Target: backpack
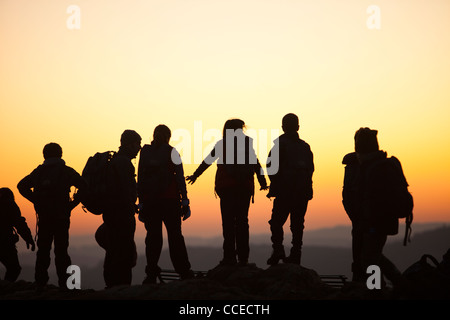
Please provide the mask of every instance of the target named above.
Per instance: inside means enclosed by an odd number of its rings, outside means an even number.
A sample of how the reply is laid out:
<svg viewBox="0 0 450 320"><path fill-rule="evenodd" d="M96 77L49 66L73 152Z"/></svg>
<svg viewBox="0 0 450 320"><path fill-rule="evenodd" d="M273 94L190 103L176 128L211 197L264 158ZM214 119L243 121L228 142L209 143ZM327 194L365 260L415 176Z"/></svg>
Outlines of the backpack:
<svg viewBox="0 0 450 320"><path fill-rule="evenodd" d="M109 197L109 188L107 182L108 170L110 162L115 153L116 152L110 151L101 153L99 152L89 158L82 172L82 176L85 180L87 184L87 187L77 193L78 199L81 201L84 211L88 210L90 212L95 215L100 215L102 214Z"/></svg>
<svg viewBox="0 0 450 320"><path fill-rule="evenodd" d="M169 187L174 181L174 165L171 159L171 155L172 147L163 145L159 146L151 145L145 145L141 150L138 174L138 189L140 196L153 198L160 196L167 191Z"/></svg>
<svg viewBox="0 0 450 320"><path fill-rule="evenodd" d="M450 275L448 267L450 249L443 257L443 261L439 263L435 257L429 254L423 254L419 260L407 268L402 274L403 278L409 282L408 290L407 294L414 299L422 298L429 299L446 299L450 298Z"/></svg>
<svg viewBox="0 0 450 320"><path fill-rule="evenodd" d="M413 210L414 204L412 195L408 189L408 184L403 172L400 161L395 157L393 156L377 162L375 165L386 164L391 168L390 173L388 191L386 195L388 206L385 208L388 215L396 219L405 219L406 226L403 244L405 246L410 241L410 237L412 230L411 226L413 219Z"/></svg>

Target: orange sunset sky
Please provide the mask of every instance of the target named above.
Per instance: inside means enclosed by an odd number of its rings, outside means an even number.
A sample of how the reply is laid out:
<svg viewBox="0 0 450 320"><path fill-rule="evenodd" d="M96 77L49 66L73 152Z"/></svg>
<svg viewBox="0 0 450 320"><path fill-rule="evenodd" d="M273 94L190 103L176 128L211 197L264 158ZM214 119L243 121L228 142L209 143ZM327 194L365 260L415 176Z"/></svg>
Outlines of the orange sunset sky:
<svg viewBox="0 0 450 320"><path fill-rule="evenodd" d="M206 156L206 147L216 140L205 133L221 129L228 118L237 117L245 120L248 130L260 135L261 146L255 146L259 158L264 163L271 143L270 131L281 127L281 116L293 111L301 118L300 136L309 143L315 156L314 195L306 216L306 229L312 229L350 223L341 204L343 173L342 157L353 150L353 134L360 126L377 128L380 148L400 159L415 199L415 222L450 222L450 136L448 127L450 118L450 2L446 0L308 0L69 0L0 0L0 184L13 190L16 200L33 231L35 220L33 207L17 191L16 184L43 161L42 148L48 142L58 142L62 147L65 162L81 173L88 157L98 151L117 150L121 133L126 129L133 129L140 133L144 143L150 143L154 127L162 122L175 131L189 133ZM215 164L187 190L191 201L192 217L183 224L183 234L191 236L221 235L220 205L213 192ZM251 233L268 233L272 203L263 192L257 191L249 216ZM77 208L72 213L71 234L93 234L102 220ZM193 157L199 154L192 143L191 156L185 167L185 175L192 174L198 164ZM379 9L377 17L368 8L373 5ZM171 141L174 146L184 142L179 138ZM194 129L196 123L201 125L200 136ZM77 11L68 11L69 5L76 5ZM138 223L138 234L143 232L143 225Z"/></svg>

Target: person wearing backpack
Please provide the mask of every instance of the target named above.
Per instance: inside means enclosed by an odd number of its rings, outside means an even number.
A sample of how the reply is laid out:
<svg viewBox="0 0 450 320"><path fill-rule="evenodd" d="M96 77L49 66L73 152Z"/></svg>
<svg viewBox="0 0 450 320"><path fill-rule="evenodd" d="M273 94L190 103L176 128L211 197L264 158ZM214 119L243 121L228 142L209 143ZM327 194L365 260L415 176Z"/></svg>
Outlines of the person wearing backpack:
<svg viewBox="0 0 450 320"><path fill-rule="evenodd" d="M279 169L269 176L271 182L269 192L267 198L275 197L270 222L271 238L273 251L266 263L270 265L276 265L281 259L286 263L300 264L303 240L304 218L307 210L308 202L313 198L312 178L314 167L313 154L308 143L299 138L299 120L297 115L290 113L284 116L282 120L282 128L284 132L281 136L274 141L274 145L269 154L267 164L268 172L274 166ZM283 244L283 238L284 236L283 227L286 221L290 215L290 229L292 233L292 245L289 256L286 257Z"/></svg>
<svg viewBox="0 0 450 320"><path fill-rule="evenodd" d="M231 119L226 121L223 130L223 138L216 143L213 149L192 175L185 178L192 185L198 178L213 162L217 160L217 169L215 179L215 192L219 197L224 241L223 242L223 258L219 265L247 265L249 256L249 234L248 213L251 200L254 194L254 173L256 175L262 191L267 189L267 183L260 164L253 148L253 139L244 134L245 122L239 119Z"/></svg>
<svg viewBox="0 0 450 320"><path fill-rule="evenodd" d="M103 268L103 274L105 283L107 288L120 285L130 285L132 281L132 268L136 265L137 257L136 245L134 240L134 236L136 227L135 215L137 211L137 185L135 176L135 168L132 161L138 154L141 148L141 137L135 130L126 130L121 134L119 151L114 154L109 162L106 183L109 193L106 199L102 215L103 223L96 232L96 238L99 243L105 250L105 256Z"/></svg>
<svg viewBox="0 0 450 320"><path fill-rule="evenodd" d="M6 270L4 280L12 282L16 281L21 271L21 267L18 258L16 244L19 240L19 235L23 238L26 243L27 249L35 250L35 244L30 230L24 217L22 217L21 212L14 199L14 195L11 189L5 187L0 189L0 261L5 266Z"/></svg>
<svg viewBox="0 0 450 320"><path fill-rule="evenodd" d="M353 238L353 269L355 281L365 281L367 276L366 272L369 265L378 265L382 272L395 286L402 283L401 273L393 263L383 253L383 248L389 235L394 235L398 233L400 210L397 204L402 196L399 190L406 190L407 184L404 178L400 163L397 158L393 157L388 158L386 152L378 148L377 131L369 128L361 128L355 132L355 152L344 156L344 162L348 167L345 171L343 195L343 201L344 207L352 222L353 228L352 232ZM412 211L412 202L410 206Z"/></svg>
<svg viewBox="0 0 450 320"><path fill-rule="evenodd" d="M21 195L34 204L37 218L37 252L35 268L35 280L38 287L43 287L49 281L48 270L50 263L50 254L52 243L54 244L55 264L60 288L65 288L68 275L66 272L69 265L71 265L71 259L68 253L69 239L70 216L73 208L78 205L79 201L70 199L71 186L81 189L86 185L80 174L70 167L66 165L62 157L62 149L60 145L56 143L49 143L43 147L44 162L18 183L17 187Z"/></svg>
<svg viewBox="0 0 450 320"><path fill-rule="evenodd" d="M179 153L169 143L171 136L171 130L165 125L159 125L154 129L153 140L150 145L144 145L141 151L138 170L139 219L144 223L147 233L145 241L147 265L145 270L146 276L143 283L156 283L156 279L159 275L161 270L158 265L163 243L162 224L166 226L170 256L175 270L180 276L182 280L192 278L193 274L189 260L183 235L182 236L181 220L186 220L190 215L190 210L182 162Z"/></svg>
<svg viewBox="0 0 450 320"><path fill-rule="evenodd" d="M362 259L362 249L364 232L361 206L358 199L360 191L358 180L360 176L360 164L356 152L352 152L345 155L341 163L345 165L345 167L342 196L342 200L343 206L351 222L352 228L351 232L352 238L352 261L351 265L352 281L356 282L365 280L366 274L365 270L363 270Z"/></svg>

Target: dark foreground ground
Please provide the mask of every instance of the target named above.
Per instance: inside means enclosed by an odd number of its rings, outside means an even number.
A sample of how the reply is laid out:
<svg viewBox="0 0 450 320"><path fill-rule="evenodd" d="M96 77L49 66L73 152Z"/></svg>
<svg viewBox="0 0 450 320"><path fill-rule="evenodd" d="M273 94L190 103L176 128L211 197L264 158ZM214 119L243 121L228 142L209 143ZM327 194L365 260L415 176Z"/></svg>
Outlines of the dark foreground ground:
<svg viewBox="0 0 450 320"><path fill-rule="evenodd" d="M155 284L120 286L103 290L84 289L80 290L63 290L50 284L41 290L37 290L35 284L21 280L14 283L0 280L0 299L5 300L160 300L194 301L211 300L243 300L247 301L266 300L329 300L373 300L450 299L450 283L447 278L439 278L435 275L423 275L421 279L414 279L398 291L388 287L378 290L368 290L365 284L358 284L348 281L340 286L332 286L323 281L319 275L313 270L291 264L281 264L263 269L257 267L253 263L246 266L217 267L207 272L204 276L188 280L176 280Z"/></svg>

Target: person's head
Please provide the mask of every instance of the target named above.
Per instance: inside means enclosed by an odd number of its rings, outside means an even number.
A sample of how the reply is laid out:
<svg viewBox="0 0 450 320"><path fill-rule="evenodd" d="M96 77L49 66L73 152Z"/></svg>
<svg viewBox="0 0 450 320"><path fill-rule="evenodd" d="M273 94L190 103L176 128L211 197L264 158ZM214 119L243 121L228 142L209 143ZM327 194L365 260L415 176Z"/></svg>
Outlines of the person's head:
<svg viewBox="0 0 450 320"><path fill-rule="evenodd" d="M245 122L243 120L239 119L230 119L225 122L223 130L223 135L225 138L227 130L231 130L236 131L234 130L240 129L244 130L245 126Z"/></svg>
<svg viewBox="0 0 450 320"><path fill-rule="evenodd" d="M43 153L44 159L55 158L62 158L62 149L60 145L56 143L53 142L46 145L45 145L43 149Z"/></svg>
<svg viewBox="0 0 450 320"><path fill-rule="evenodd" d="M121 149L125 150L132 158L136 157L141 148L141 137L136 131L132 130L125 130L122 134L120 139L121 145Z"/></svg>
<svg viewBox="0 0 450 320"><path fill-rule="evenodd" d="M289 113L284 116L282 120L282 128L285 133L293 133L298 131L299 129L299 120L298 116L292 113Z"/></svg>
<svg viewBox="0 0 450 320"><path fill-rule="evenodd" d="M357 130L354 137L355 143L355 152L361 154L365 154L377 151L380 149L378 144L377 135L378 131L365 127Z"/></svg>
<svg viewBox="0 0 450 320"><path fill-rule="evenodd" d="M0 188L0 201L14 201L14 195L11 189L4 187L2 188Z"/></svg>
<svg viewBox="0 0 450 320"><path fill-rule="evenodd" d="M161 124L157 126L156 126L154 130L153 137L153 142L157 144L169 143L171 136L171 130L165 125Z"/></svg>

